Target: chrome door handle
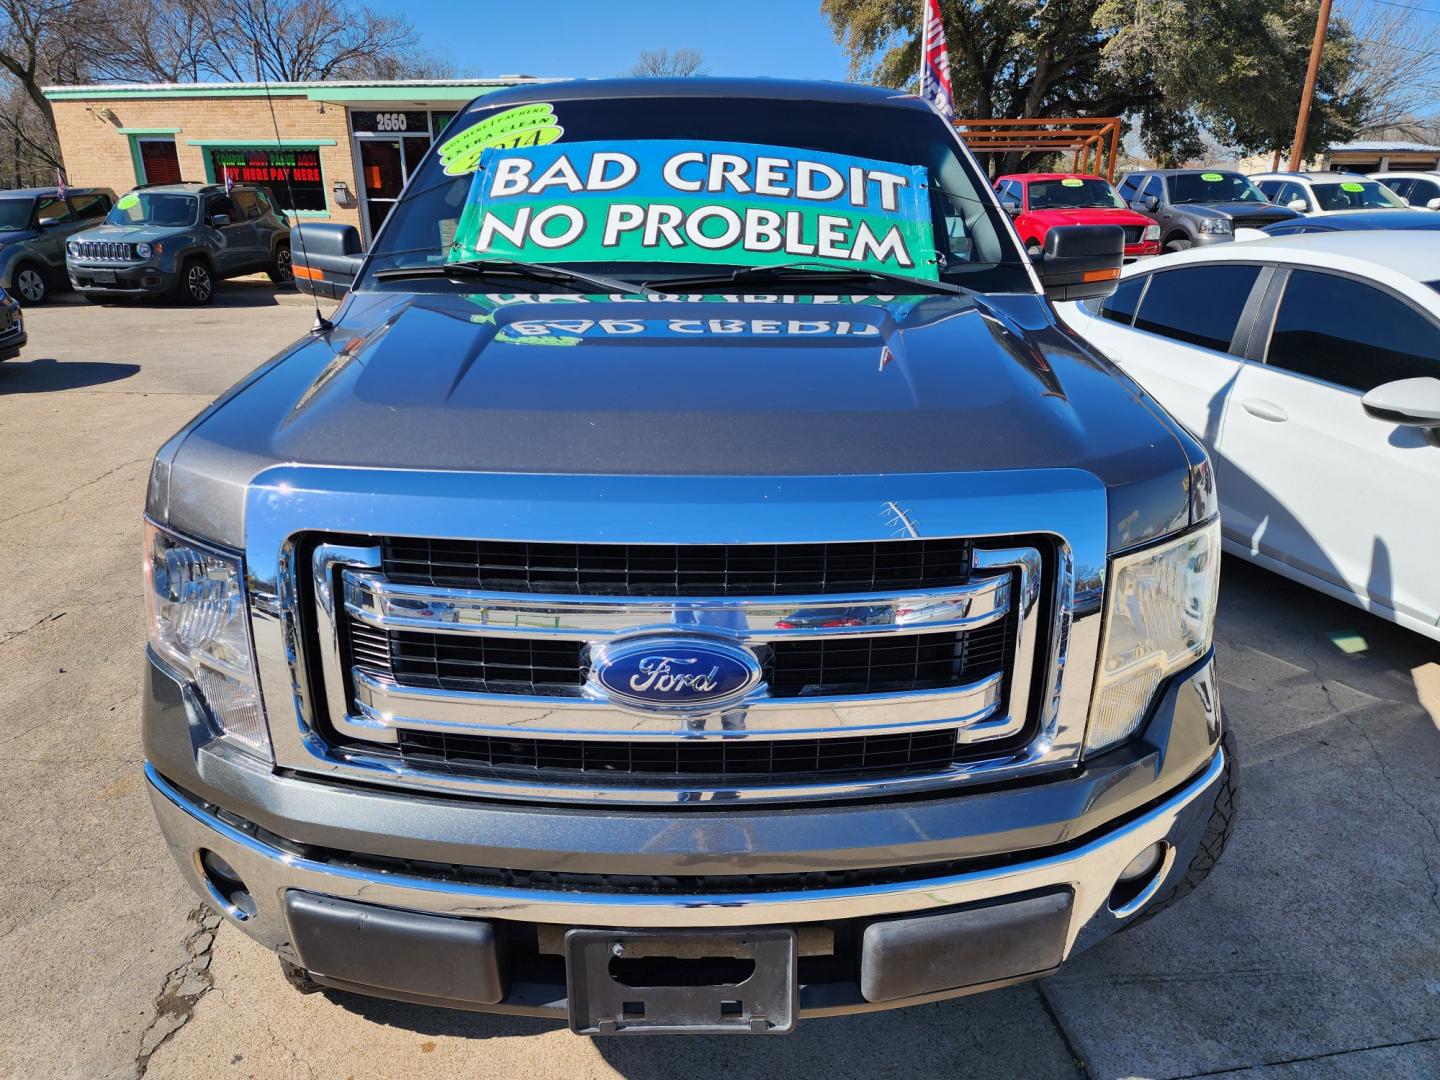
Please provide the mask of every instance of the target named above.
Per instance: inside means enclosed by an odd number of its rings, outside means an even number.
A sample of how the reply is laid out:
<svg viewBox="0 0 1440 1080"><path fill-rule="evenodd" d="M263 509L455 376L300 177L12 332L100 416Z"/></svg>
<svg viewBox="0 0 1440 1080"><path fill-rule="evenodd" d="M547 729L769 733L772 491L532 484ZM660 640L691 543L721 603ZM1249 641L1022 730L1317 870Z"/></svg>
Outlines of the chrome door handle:
<svg viewBox="0 0 1440 1080"><path fill-rule="evenodd" d="M1278 405L1263 399L1244 399L1241 403L1244 410L1259 418L1271 422L1283 422L1288 420L1288 413Z"/></svg>

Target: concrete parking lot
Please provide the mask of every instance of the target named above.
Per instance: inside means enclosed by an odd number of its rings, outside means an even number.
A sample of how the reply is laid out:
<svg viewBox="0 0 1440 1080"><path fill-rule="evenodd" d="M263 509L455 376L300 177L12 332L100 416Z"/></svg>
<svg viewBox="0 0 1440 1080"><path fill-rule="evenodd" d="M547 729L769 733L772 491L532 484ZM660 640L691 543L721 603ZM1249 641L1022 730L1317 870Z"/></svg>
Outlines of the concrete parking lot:
<svg viewBox="0 0 1440 1080"><path fill-rule="evenodd" d="M890 1014L806 1022L789 1039L578 1039L554 1024L436 1010L337 995L298 996L282 980L274 958L199 904L174 871L143 794L137 712L144 633L139 570L140 520L149 456L171 432L247 371L307 329L314 315L299 298L255 283L226 287L208 310L61 303L27 312L31 345L0 369L0 727L5 781L0 812L0 1077L672 1077L1243 1077L1440 1077L1440 646L1234 560L1226 560L1218 636L1224 700L1243 761L1240 822L1225 861L1198 892L1167 914L1080 957L1057 977L997 993Z"/></svg>

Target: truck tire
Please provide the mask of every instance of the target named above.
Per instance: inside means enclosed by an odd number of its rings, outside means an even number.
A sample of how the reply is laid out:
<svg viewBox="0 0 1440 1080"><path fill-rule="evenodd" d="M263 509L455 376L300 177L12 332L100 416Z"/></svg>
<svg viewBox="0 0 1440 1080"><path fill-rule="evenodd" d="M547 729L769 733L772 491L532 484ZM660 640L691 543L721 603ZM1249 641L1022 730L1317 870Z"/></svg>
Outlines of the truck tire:
<svg viewBox="0 0 1440 1080"><path fill-rule="evenodd" d="M193 255L182 264L176 288L177 300L184 306L201 306L209 304L213 298L214 290L214 280L213 273L205 259Z"/></svg>
<svg viewBox="0 0 1440 1080"><path fill-rule="evenodd" d="M285 284L294 280L291 248L289 242L283 242L277 245L271 266L267 272L269 279L276 284Z"/></svg>
<svg viewBox="0 0 1440 1080"><path fill-rule="evenodd" d="M1154 899L1144 911L1121 927L1121 933L1142 924L1189 894L1206 878L1219 860L1229 841L1235 827L1239 772L1234 743L1227 724L1221 742L1226 758L1224 770L1201 842L1183 875Z"/></svg>
<svg viewBox="0 0 1440 1080"><path fill-rule="evenodd" d="M1192 241L1186 237L1180 236L1168 240L1165 245L1165 251L1170 252L1178 252L1188 250L1194 246Z"/></svg>

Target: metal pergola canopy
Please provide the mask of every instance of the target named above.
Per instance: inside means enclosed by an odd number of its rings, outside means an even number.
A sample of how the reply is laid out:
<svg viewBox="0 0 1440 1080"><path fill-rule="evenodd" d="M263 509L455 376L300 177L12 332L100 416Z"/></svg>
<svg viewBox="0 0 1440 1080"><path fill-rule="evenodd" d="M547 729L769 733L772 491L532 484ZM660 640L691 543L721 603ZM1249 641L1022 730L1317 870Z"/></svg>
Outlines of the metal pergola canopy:
<svg viewBox="0 0 1440 1080"><path fill-rule="evenodd" d="M1115 117L1092 118L961 119L954 121L962 137L974 153L983 154L1010 151L1071 154L1072 171L1104 176L1109 181L1114 181L1122 121Z"/></svg>

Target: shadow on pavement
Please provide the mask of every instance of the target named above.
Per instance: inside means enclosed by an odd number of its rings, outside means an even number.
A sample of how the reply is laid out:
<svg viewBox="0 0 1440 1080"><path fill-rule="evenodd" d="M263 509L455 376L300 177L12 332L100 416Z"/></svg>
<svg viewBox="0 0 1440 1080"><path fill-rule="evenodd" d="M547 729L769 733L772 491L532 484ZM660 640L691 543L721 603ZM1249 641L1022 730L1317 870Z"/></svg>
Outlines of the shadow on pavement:
<svg viewBox="0 0 1440 1080"><path fill-rule="evenodd" d="M140 365L132 363L77 361L60 362L50 357L26 361L8 361L0 364L0 395L60 391L106 384L129 378L140 370Z"/></svg>
<svg viewBox="0 0 1440 1080"><path fill-rule="evenodd" d="M281 297L288 297L292 301L301 295L293 284L276 285L263 277L226 280L217 284L210 308L225 308L274 307L286 301ZM147 307L173 309L186 307L173 297L161 296L119 296L92 302L73 290L54 295L43 307L48 308L55 307L142 308ZM193 310L203 311L204 307Z"/></svg>

